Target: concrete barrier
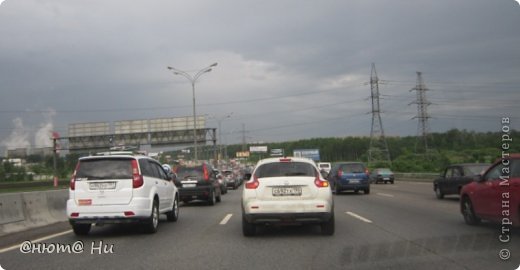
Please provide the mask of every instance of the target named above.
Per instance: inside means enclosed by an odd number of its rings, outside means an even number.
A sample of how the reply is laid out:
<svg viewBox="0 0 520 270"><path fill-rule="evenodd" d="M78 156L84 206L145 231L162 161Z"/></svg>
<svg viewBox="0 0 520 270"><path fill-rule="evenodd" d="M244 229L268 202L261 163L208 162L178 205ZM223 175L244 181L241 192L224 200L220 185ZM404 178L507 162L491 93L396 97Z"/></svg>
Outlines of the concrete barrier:
<svg viewBox="0 0 520 270"><path fill-rule="evenodd" d="M0 195L0 236L33 228L47 225L67 220L66 213L66 203L68 196L68 190L55 190L49 191L29 192L5 194Z"/></svg>

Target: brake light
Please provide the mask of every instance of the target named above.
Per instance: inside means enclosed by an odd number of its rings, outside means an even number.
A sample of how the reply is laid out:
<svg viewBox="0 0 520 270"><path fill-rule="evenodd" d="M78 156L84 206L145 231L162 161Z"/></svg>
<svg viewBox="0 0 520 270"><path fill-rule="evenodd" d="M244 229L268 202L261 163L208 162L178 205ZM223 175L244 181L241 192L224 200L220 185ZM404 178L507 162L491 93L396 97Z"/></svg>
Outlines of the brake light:
<svg viewBox="0 0 520 270"><path fill-rule="evenodd" d="M289 158L280 158L279 161L282 162L291 162L291 159Z"/></svg>
<svg viewBox="0 0 520 270"><path fill-rule="evenodd" d="M258 177L255 174L252 181L249 181L245 183L245 188L248 189L257 189L259 185Z"/></svg>
<svg viewBox="0 0 520 270"><path fill-rule="evenodd" d="M338 168L337 176L340 177L342 176L343 172L341 168L339 170Z"/></svg>
<svg viewBox="0 0 520 270"><path fill-rule="evenodd" d="M76 175L79 168L79 163L80 165L79 161L76 165L75 169L71 177L70 184L70 190L75 190L75 187Z"/></svg>
<svg viewBox="0 0 520 270"><path fill-rule="evenodd" d="M370 174L368 168L365 168L365 174L368 176Z"/></svg>
<svg viewBox="0 0 520 270"><path fill-rule="evenodd" d="M209 174L206 164L203 164L203 176L205 181L209 181Z"/></svg>
<svg viewBox="0 0 520 270"><path fill-rule="evenodd" d="M70 216L73 217L79 217L79 213L77 212L73 212L73 214L72 212Z"/></svg>
<svg viewBox="0 0 520 270"><path fill-rule="evenodd" d="M319 175L319 172L316 172L315 180L314 182L315 184L318 188L329 187L329 182L325 180L322 180Z"/></svg>
<svg viewBox="0 0 520 270"><path fill-rule="evenodd" d="M139 175L138 163L137 160L133 159L132 161L131 159L132 173L132 182L133 188L138 188L142 186L143 186L144 182L143 177L140 173Z"/></svg>

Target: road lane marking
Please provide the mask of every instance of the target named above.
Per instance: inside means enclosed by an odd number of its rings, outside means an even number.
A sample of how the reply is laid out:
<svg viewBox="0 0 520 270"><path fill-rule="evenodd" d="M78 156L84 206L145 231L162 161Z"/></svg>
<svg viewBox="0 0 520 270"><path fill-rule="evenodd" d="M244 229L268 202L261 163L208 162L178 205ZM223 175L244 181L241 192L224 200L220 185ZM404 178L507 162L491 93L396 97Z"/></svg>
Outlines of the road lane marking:
<svg viewBox="0 0 520 270"><path fill-rule="evenodd" d="M361 216L352 212L346 211L348 212L344 212L347 214L355 218L365 222L368 223L372 223L372 221Z"/></svg>
<svg viewBox="0 0 520 270"><path fill-rule="evenodd" d="M226 225L227 223L233 215L234 214L227 214L224 218L220 223L220 225Z"/></svg>
<svg viewBox="0 0 520 270"><path fill-rule="evenodd" d="M391 197L396 197L394 195L385 193L375 193L380 196Z"/></svg>
<svg viewBox="0 0 520 270"><path fill-rule="evenodd" d="M34 240L30 240L30 242L35 243L44 241L50 239L67 234L72 232L72 230L69 230L50 235L40 238ZM0 253L4 253L11 250L17 249L21 248L19 247L24 243L20 243L20 244L13 245L13 246L2 249L0 249Z"/></svg>

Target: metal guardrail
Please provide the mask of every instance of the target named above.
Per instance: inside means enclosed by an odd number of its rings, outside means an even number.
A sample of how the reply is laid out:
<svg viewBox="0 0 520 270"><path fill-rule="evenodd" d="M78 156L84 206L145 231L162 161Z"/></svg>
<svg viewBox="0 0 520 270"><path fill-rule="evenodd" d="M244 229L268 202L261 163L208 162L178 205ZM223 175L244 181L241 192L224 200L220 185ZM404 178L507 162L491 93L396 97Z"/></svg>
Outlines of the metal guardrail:
<svg viewBox="0 0 520 270"><path fill-rule="evenodd" d="M429 182L433 182L434 180L435 179L439 177L439 173L394 173L395 179L397 181L408 181Z"/></svg>

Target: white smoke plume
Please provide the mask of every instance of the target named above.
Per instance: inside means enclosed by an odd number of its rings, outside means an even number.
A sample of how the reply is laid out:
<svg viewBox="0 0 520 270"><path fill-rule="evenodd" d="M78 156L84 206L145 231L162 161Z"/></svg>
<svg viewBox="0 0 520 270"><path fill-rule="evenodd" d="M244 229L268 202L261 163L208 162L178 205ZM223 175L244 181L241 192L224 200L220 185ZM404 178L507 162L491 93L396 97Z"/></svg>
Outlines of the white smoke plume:
<svg viewBox="0 0 520 270"><path fill-rule="evenodd" d="M49 109L49 111L43 114L45 121L44 123L40 124L40 128L36 131L35 136L35 147L38 148L48 147L52 147L52 133L54 129L53 120L53 116L55 116L57 112L53 109Z"/></svg>
<svg viewBox="0 0 520 270"><path fill-rule="evenodd" d="M7 149L11 150L19 148L26 148L30 147L29 136L29 134L24 127L22 118L15 118L13 121L14 127L13 131L8 138L2 141L1 144L7 148Z"/></svg>

